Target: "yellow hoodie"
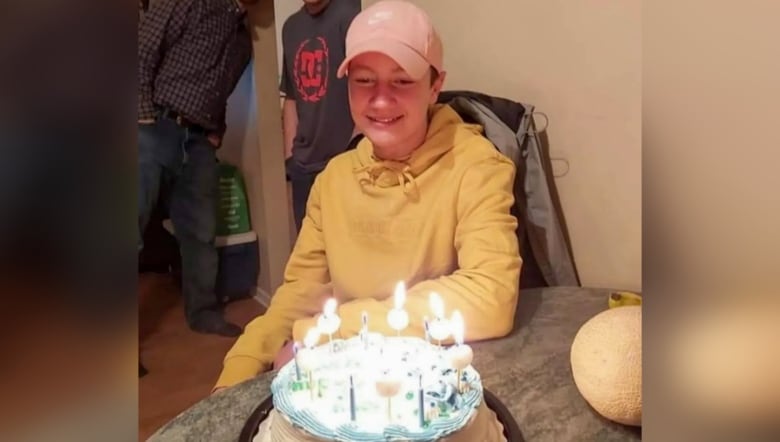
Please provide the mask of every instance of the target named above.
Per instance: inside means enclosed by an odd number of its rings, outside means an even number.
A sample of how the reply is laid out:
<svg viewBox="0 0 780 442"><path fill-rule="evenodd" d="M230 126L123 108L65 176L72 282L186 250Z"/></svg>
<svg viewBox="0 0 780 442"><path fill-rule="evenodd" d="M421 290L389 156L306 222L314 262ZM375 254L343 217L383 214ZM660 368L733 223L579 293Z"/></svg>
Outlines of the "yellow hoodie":
<svg viewBox="0 0 780 442"><path fill-rule="evenodd" d="M428 298L432 290L440 294L448 317L458 308L464 317L466 340L472 341L505 336L512 328L518 293L521 263L516 235L516 218L512 216L514 165L481 135L481 127L465 123L450 106L438 105L434 110L425 141L405 163L375 160L371 143L365 137L354 150L336 156L318 176L312 188L302 228L286 268L283 284L278 288L266 313L250 322L224 360L224 368L215 388L235 384L270 369L276 354L291 336L301 342L330 296L337 298L341 325L334 337L352 337L360 332L362 311L368 312L369 331L395 335L387 323L387 312L393 308L393 290L400 280L408 287L405 307L411 321L402 334L424 336L423 316L433 317Z"/></svg>

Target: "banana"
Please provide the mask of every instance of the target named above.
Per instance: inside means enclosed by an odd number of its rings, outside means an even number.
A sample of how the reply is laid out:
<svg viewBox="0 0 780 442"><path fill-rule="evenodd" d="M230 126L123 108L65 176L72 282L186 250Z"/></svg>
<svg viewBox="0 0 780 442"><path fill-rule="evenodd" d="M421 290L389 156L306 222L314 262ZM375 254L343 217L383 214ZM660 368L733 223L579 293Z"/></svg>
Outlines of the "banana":
<svg viewBox="0 0 780 442"><path fill-rule="evenodd" d="M611 293L609 297L608 304L609 308L615 308L624 306L637 305L642 305L642 298L641 294L625 291L617 291Z"/></svg>

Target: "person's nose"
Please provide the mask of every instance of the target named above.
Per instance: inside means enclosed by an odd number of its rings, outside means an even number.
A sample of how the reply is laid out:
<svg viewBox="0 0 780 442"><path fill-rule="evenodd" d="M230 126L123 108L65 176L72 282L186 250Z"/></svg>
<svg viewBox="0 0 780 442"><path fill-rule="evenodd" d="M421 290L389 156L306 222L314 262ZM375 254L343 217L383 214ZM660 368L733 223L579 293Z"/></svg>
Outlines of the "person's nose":
<svg viewBox="0 0 780 442"><path fill-rule="evenodd" d="M384 84L378 84L375 89L371 102L372 107L378 110L382 110L391 107L395 104L395 98L391 86Z"/></svg>

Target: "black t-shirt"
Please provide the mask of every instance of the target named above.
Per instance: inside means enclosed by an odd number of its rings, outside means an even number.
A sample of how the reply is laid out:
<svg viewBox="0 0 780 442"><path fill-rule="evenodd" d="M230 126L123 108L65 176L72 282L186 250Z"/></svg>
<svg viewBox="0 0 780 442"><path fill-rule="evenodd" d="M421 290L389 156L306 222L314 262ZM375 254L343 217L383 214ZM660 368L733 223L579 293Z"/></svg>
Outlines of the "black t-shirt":
<svg viewBox="0 0 780 442"><path fill-rule="evenodd" d="M329 5L318 15L312 17L303 7L288 18L282 29L283 63L280 89L287 97L296 100L298 127L293 144L293 159L298 166L308 172L320 172L332 157L346 150L354 127L349 108L346 78L338 79L336 75L339 66L345 57L345 39L347 30L352 20L360 11L360 0L331 0Z"/></svg>

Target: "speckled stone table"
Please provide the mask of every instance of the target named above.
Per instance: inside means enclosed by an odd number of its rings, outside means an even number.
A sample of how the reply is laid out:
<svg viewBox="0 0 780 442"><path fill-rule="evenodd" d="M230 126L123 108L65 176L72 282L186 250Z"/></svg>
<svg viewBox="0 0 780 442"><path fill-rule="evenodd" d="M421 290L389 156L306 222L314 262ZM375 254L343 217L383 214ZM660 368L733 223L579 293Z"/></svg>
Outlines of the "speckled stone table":
<svg viewBox="0 0 780 442"><path fill-rule="evenodd" d="M606 307L609 290L581 288L547 288L526 290L521 293L514 330L510 335L502 339L474 344L474 365L482 375L484 386L495 394L513 414L526 440L530 442L555 441L614 441L641 440L641 430L607 421L594 412L580 395L572 379L569 358L570 346L577 331L584 322ZM149 440L153 442L185 441L236 442L249 415L269 393L270 383L276 372L269 372L205 399L184 412L161 428Z"/></svg>

